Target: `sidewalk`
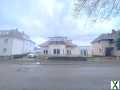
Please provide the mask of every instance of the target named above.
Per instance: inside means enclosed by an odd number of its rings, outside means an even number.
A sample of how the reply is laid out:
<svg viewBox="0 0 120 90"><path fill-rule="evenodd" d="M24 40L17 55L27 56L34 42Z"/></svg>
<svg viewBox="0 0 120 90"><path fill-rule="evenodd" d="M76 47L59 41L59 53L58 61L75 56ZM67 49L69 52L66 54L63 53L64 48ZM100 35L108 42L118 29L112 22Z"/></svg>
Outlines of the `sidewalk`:
<svg viewBox="0 0 120 90"><path fill-rule="evenodd" d="M8 59L4 60L0 59L0 64L31 64L29 65L34 64L45 64L43 65L47 64L48 66L48 64L53 65L51 64L55 65L56 63L56 65L61 64L67 65L76 64L77 65L83 63L81 64L85 63L87 64L91 63L95 64L93 63L102 63L100 64L105 63L120 63L120 60L118 60L114 57L99 57L85 58L88 60L83 61L85 60L76 60L72 59L74 60L70 59L71 60L67 59L42 59L32 58L28 58L24 57L26 58L20 58L12 59Z"/></svg>

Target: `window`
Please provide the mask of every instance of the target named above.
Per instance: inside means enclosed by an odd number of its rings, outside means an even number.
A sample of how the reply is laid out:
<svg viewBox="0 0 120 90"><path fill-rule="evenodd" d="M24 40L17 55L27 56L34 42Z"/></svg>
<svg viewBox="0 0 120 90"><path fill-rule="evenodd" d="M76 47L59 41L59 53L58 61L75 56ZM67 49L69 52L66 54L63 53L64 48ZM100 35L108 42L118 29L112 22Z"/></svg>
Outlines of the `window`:
<svg viewBox="0 0 120 90"><path fill-rule="evenodd" d="M3 48L3 53L6 53L7 52L7 48Z"/></svg>
<svg viewBox="0 0 120 90"><path fill-rule="evenodd" d="M53 53L56 54L56 49L55 50L54 48Z"/></svg>
<svg viewBox="0 0 120 90"><path fill-rule="evenodd" d="M79 51L81 52L81 56L83 56L83 50Z"/></svg>
<svg viewBox="0 0 120 90"><path fill-rule="evenodd" d="M48 54L48 50L44 50L44 54Z"/></svg>
<svg viewBox="0 0 120 90"><path fill-rule="evenodd" d="M60 49L57 49L57 54L60 54Z"/></svg>
<svg viewBox="0 0 120 90"><path fill-rule="evenodd" d="M55 49L54 48L53 53L58 55L59 53L60 55L60 49Z"/></svg>
<svg viewBox="0 0 120 90"><path fill-rule="evenodd" d="M99 50L100 54L102 51L102 49L100 47Z"/></svg>
<svg viewBox="0 0 120 90"><path fill-rule="evenodd" d="M46 50L46 54L48 54L48 50Z"/></svg>
<svg viewBox="0 0 120 90"><path fill-rule="evenodd" d="M86 56L86 51L87 50L83 49L81 51L81 56Z"/></svg>
<svg viewBox="0 0 120 90"><path fill-rule="evenodd" d="M88 50L86 50L86 56L88 56Z"/></svg>
<svg viewBox="0 0 120 90"><path fill-rule="evenodd" d="M64 55L64 51L63 49L63 53Z"/></svg>
<svg viewBox="0 0 120 90"><path fill-rule="evenodd" d="M70 49L70 53L71 55L71 51Z"/></svg>
<svg viewBox="0 0 120 90"><path fill-rule="evenodd" d="M69 50L67 50L67 54L69 54Z"/></svg>
<svg viewBox="0 0 120 90"><path fill-rule="evenodd" d="M45 55L45 51L44 49L44 53Z"/></svg>
<svg viewBox="0 0 120 90"><path fill-rule="evenodd" d="M71 50L67 50L67 54L70 55L71 55Z"/></svg>
<svg viewBox="0 0 120 90"><path fill-rule="evenodd" d="M8 43L8 39L5 39L4 42L7 43Z"/></svg>

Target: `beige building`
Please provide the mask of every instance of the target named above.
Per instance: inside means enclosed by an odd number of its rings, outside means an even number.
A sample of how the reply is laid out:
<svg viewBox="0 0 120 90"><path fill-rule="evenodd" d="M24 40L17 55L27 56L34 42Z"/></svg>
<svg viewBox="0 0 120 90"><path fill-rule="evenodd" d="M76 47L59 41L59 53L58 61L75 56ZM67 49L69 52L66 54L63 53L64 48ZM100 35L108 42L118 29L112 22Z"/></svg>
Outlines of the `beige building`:
<svg viewBox="0 0 120 90"><path fill-rule="evenodd" d="M117 56L115 55L119 53L115 53L117 52L116 46L116 42L115 42L119 32L120 32L120 31L118 31L112 30L112 33L104 34L101 35L93 41L92 42L92 55L95 56Z"/></svg>
<svg viewBox="0 0 120 90"><path fill-rule="evenodd" d="M72 43L72 40L70 40L66 37L50 37L49 40L44 43L40 45L41 49L42 56L43 55L51 57L80 57L80 50L78 46Z"/></svg>

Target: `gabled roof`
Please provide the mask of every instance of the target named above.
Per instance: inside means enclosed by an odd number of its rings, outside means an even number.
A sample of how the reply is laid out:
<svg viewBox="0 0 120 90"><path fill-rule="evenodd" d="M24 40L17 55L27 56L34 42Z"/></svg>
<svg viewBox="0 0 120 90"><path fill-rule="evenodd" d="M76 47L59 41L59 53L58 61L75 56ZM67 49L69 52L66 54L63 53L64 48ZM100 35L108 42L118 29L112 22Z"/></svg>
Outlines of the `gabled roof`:
<svg viewBox="0 0 120 90"><path fill-rule="evenodd" d="M52 42L51 40L46 41L46 42L41 44L40 47L48 47L49 45L65 45L66 47L76 47L77 45L73 44L71 40L61 40L60 41L59 40L57 41L57 40L53 40ZM52 38L56 38L56 37L52 37ZM57 38L58 38L58 37ZM61 37L60 37L61 38Z"/></svg>
<svg viewBox="0 0 120 90"><path fill-rule="evenodd" d="M68 41L68 42L65 43L66 47L77 47L77 45L73 44L73 43Z"/></svg>
<svg viewBox="0 0 120 90"><path fill-rule="evenodd" d="M94 40L91 42L93 43L105 40L115 40L115 39L120 31L117 31L113 33L103 34L102 34Z"/></svg>
<svg viewBox="0 0 120 90"><path fill-rule="evenodd" d="M9 37L7 38L13 37L11 38L16 38L24 40L30 41L30 42L35 44L36 43L31 40L30 39L28 35L27 35L23 32L19 32L18 29L12 29L10 30L0 30L0 37Z"/></svg>
<svg viewBox="0 0 120 90"><path fill-rule="evenodd" d="M49 43L49 41L47 41L39 45L41 47L48 47Z"/></svg>
<svg viewBox="0 0 120 90"><path fill-rule="evenodd" d="M22 39L27 38L25 37L30 38L24 33L20 32L16 29L12 29L14 30L3 30L1 31L0 29L0 37L7 37L5 36L10 37L14 37Z"/></svg>

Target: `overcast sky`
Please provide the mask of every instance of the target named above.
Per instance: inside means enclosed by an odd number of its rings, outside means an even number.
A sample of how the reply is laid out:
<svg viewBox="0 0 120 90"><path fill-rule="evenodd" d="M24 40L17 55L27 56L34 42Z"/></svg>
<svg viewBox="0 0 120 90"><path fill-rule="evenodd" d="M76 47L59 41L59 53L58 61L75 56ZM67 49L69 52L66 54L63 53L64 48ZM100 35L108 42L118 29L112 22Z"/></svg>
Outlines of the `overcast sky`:
<svg viewBox="0 0 120 90"><path fill-rule="evenodd" d="M119 27L120 20L119 16L117 17L113 17L109 19L105 20L102 21L102 20L95 22L93 22L87 18L85 14L81 14L80 18L77 18L73 17L73 5L72 1L74 0L0 0L0 28L1 30L6 29L18 28L21 31L23 31L30 36L32 40L39 44L43 42L48 38L46 37L57 36L66 36L74 41L76 44L81 45L89 45L92 40L96 37L102 33L112 32L111 31L111 29L118 29Z"/></svg>

